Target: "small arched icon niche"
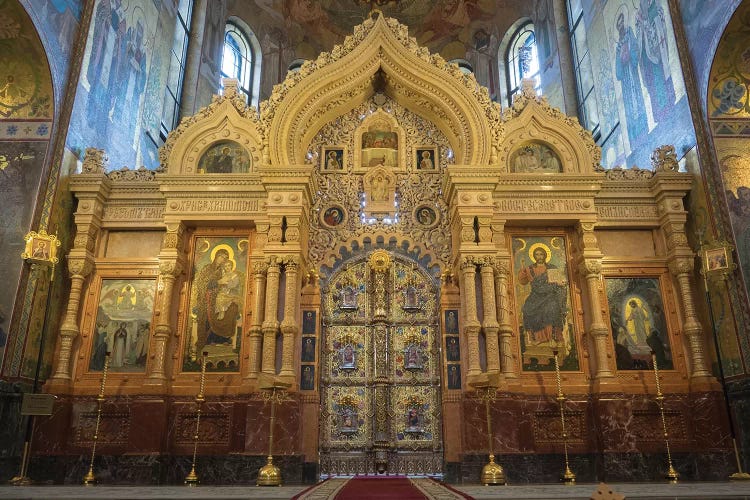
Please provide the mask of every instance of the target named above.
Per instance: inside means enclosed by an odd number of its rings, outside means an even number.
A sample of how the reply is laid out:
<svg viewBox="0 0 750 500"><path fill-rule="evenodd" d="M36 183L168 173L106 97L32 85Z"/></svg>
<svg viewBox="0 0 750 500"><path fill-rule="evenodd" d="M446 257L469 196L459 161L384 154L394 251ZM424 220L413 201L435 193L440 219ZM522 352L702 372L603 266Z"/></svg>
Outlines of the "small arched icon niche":
<svg viewBox="0 0 750 500"><path fill-rule="evenodd" d="M516 149L509 157L510 171L516 173L559 173L563 171L561 162L556 152L545 143L533 141L525 143Z"/></svg>
<svg viewBox="0 0 750 500"><path fill-rule="evenodd" d="M197 171L201 174L237 174L250 172L252 160L246 149L239 144L233 141L223 141L214 144L207 149L200 158Z"/></svg>

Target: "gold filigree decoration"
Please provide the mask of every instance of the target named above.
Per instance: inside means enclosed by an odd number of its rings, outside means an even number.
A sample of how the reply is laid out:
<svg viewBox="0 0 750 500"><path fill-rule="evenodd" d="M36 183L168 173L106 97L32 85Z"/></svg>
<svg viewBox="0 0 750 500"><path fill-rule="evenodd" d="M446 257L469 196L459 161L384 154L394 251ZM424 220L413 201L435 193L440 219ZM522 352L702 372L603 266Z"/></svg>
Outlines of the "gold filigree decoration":
<svg viewBox="0 0 750 500"><path fill-rule="evenodd" d="M411 246L420 248L423 254L431 255L435 261L447 267L451 253L451 242L447 221L447 205L442 196L443 167L454 163L449 141L435 124L410 111L388 97L380 108L392 115L403 129L406 137L406 158L413 158L419 145L434 144L441 155L437 162L440 168L428 172L409 169L396 175L396 189L399 195L399 217L396 223L363 224L360 215L360 196L363 191L362 176L351 174L351 167L344 172L334 173L315 168L313 172L314 183L320 188L313 197L313 209L320 213L333 202L346 210L345 222L334 227L327 227L314 217L311 222L309 258L314 265L333 262L339 256L338 247L383 234L387 240L396 234L409 241ZM363 119L379 107L371 99L345 114L331 121L316 134L309 147L307 161L315 166L319 163L318 153L327 144L344 144L347 156L344 160L345 165L354 165L353 157L355 134ZM415 222L415 208L422 205L429 205L436 213L436 224L427 226Z"/></svg>
<svg viewBox="0 0 750 500"><path fill-rule="evenodd" d="M391 265L391 259L390 255L387 251L383 250L377 250L370 255L369 264L372 269L377 272L383 272L389 269Z"/></svg>

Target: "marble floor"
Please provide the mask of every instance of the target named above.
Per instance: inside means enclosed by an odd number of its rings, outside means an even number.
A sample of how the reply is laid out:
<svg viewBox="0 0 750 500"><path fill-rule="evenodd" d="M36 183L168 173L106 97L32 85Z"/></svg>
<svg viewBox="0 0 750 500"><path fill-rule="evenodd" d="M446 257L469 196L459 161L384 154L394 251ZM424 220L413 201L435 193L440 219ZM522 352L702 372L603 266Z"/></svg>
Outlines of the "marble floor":
<svg viewBox="0 0 750 500"><path fill-rule="evenodd" d="M209 500L240 499L289 499L308 487L302 486L267 487L207 486L192 488L174 486L97 486L93 487L75 486L0 486L0 499L31 500L100 499L105 500L178 499L205 499ZM655 483L622 483L609 485L610 489L628 499L653 500L707 499L718 500L750 500L750 482L742 483L721 482L717 483L685 483L672 485ZM561 499L590 499L597 489L596 484L580 484L573 486L544 484L540 485L528 485L487 487L479 485L465 485L454 487L478 500L504 499L544 500Z"/></svg>

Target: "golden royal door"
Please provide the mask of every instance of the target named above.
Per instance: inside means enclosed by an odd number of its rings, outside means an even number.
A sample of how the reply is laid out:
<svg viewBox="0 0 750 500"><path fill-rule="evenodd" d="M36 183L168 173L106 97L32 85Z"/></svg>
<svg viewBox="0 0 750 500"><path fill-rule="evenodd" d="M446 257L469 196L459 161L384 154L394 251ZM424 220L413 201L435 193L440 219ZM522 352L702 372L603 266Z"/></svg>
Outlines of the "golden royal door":
<svg viewBox="0 0 750 500"><path fill-rule="evenodd" d="M321 380L320 459L322 476L387 473L394 474L441 474L443 461L440 379L439 327L438 323L439 291L438 280L404 257L380 249L366 256L342 264L323 290L324 330Z"/></svg>

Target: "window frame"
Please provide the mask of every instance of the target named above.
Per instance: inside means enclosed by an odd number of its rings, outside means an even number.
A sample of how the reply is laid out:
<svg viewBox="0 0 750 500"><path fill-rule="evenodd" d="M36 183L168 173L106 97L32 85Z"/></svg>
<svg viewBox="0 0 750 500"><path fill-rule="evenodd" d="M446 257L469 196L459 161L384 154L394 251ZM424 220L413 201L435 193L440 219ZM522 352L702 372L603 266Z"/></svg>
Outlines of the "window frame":
<svg viewBox="0 0 750 500"><path fill-rule="evenodd" d="M521 83L524 78L531 78L536 80L535 90L541 89L541 64L539 60L535 27L533 21L526 19L521 24L516 27L505 48L503 56L503 65L505 69L506 91L507 104L512 106L513 96L520 91ZM527 37L523 41L524 46L529 38L533 38L532 45L533 56L536 60L536 71L530 75L526 75L520 70L521 59L518 53L520 48L519 43L525 35Z"/></svg>

